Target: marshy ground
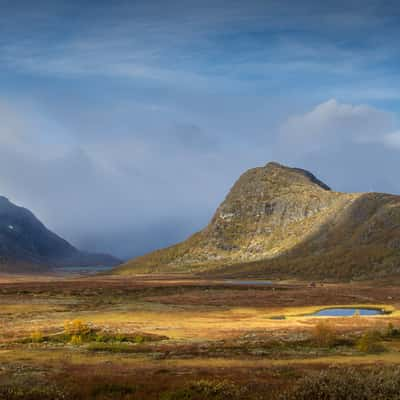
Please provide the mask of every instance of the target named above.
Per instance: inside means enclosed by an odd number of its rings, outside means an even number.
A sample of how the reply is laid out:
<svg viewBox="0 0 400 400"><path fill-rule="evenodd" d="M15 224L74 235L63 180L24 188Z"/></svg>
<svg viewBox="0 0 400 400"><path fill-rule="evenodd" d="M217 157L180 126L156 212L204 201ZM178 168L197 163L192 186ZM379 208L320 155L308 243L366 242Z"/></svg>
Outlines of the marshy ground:
<svg viewBox="0 0 400 400"><path fill-rule="evenodd" d="M56 399L60 398L127 399L223 399L227 398L260 399L291 398L288 391L301 387L305 379L318 379L319 370L330 370L334 375L349 376L348 368L354 367L371 377L388 370L395 371L400 362L400 294L397 282L333 284L317 284L282 282L269 285L233 285L222 280L202 280L178 276L140 276L124 277L102 276L80 277L4 277L0 277L0 399ZM376 307L388 311L385 315L330 318L310 317L310 313L327 306L353 306ZM294 398L302 398L299 392Z"/></svg>

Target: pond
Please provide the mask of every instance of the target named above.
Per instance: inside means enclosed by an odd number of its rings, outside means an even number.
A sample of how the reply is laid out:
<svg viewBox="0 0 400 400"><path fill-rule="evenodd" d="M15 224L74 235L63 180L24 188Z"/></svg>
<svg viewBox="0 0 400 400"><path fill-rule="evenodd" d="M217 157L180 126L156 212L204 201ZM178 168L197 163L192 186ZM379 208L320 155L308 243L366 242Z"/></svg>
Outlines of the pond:
<svg viewBox="0 0 400 400"><path fill-rule="evenodd" d="M358 315L363 316L367 316L380 315L385 314L385 310L373 308L326 308L309 315L311 316L334 317L349 317Z"/></svg>
<svg viewBox="0 0 400 400"><path fill-rule="evenodd" d="M272 281L264 280L225 280L224 283L232 285L271 285L272 283Z"/></svg>

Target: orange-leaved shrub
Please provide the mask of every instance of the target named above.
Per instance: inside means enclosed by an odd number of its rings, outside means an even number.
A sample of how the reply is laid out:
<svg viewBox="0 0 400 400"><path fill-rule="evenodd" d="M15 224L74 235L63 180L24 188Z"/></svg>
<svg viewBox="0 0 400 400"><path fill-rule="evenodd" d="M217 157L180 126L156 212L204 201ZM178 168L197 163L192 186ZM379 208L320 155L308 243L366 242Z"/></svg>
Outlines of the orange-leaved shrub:
<svg viewBox="0 0 400 400"><path fill-rule="evenodd" d="M317 346L324 347L331 347L335 345L337 341L337 333L335 328L332 324L325 321L321 321L316 324L313 331L312 338L314 342Z"/></svg>

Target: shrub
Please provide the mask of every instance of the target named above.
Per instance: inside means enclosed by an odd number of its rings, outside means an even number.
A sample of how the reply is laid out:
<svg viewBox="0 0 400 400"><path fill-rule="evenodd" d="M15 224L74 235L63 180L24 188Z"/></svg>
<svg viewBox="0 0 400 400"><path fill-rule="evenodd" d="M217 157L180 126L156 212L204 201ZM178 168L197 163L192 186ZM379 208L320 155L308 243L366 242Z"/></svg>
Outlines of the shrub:
<svg viewBox="0 0 400 400"><path fill-rule="evenodd" d="M321 347L330 347L334 346L337 340L337 334L335 329L329 322L322 321L317 324L314 328L313 335L313 340L315 344Z"/></svg>
<svg viewBox="0 0 400 400"><path fill-rule="evenodd" d="M110 343L114 342L123 343L133 343L142 344L146 342L152 342L164 340L169 339L165 336L151 334L139 333L134 334L128 333L118 333L114 334L109 332L101 332L93 333L87 338L89 338L96 342L103 343Z"/></svg>
<svg viewBox="0 0 400 400"><path fill-rule="evenodd" d="M78 346L82 344L82 337L79 335L72 335L71 338L70 343L73 345Z"/></svg>
<svg viewBox="0 0 400 400"><path fill-rule="evenodd" d="M394 336L393 334L395 329L394 328L393 324L391 322L389 323L388 324L386 332L386 336L390 337Z"/></svg>
<svg viewBox="0 0 400 400"><path fill-rule="evenodd" d="M71 398L69 393L64 388L53 385L36 385L32 387L26 387L19 384L17 385L4 385L0 386L0 399L5 400L63 400Z"/></svg>
<svg viewBox="0 0 400 400"><path fill-rule="evenodd" d="M141 335L136 335L134 339L135 343L136 343L140 344L145 342L145 337Z"/></svg>
<svg viewBox="0 0 400 400"><path fill-rule="evenodd" d="M91 332L89 325L78 319L74 319L76 320L69 321L65 321L64 324L64 330L67 335L71 335L71 336L75 335L86 336L90 334Z"/></svg>
<svg viewBox="0 0 400 400"><path fill-rule="evenodd" d="M115 340L118 342L124 342L129 341L129 338L125 335L121 333L117 333L115 336Z"/></svg>
<svg viewBox="0 0 400 400"><path fill-rule="evenodd" d="M199 380L201 381L196 381L189 384L185 387L177 390L165 393L161 396L161 400L203 400L213 399L215 400L242 399L243 391L235 385L226 381L219 381Z"/></svg>
<svg viewBox="0 0 400 400"><path fill-rule="evenodd" d="M133 353L137 352L137 348L127 343L117 342L111 342L107 343L99 342L94 342L89 344L87 348L89 351L96 352L100 352L123 353Z"/></svg>
<svg viewBox="0 0 400 400"><path fill-rule="evenodd" d="M381 339L381 335L379 331L373 330L375 331L368 331L363 334L359 339L356 344L356 347L359 351L367 353L376 353L380 352L384 350L384 348L379 342Z"/></svg>
<svg viewBox="0 0 400 400"><path fill-rule="evenodd" d="M367 400L400 400L400 369L398 368L375 368L363 370L353 368L333 369L324 370L314 375L310 375L303 378L292 388L281 394L281 400Z"/></svg>
<svg viewBox="0 0 400 400"><path fill-rule="evenodd" d="M112 399L119 398L124 398L128 396L131 398L131 395L135 393L137 387L133 386L116 383L103 383L99 384L92 388L91 392L92 398L108 398Z"/></svg>
<svg viewBox="0 0 400 400"><path fill-rule="evenodd" d="M44 338L42 332L38 330L32 332L30 336L31 342L36 343L40 343L44 341Z"/></svg>
<svg viewBox="0 0 400 400"><path fill-rule="evenodd" d="M96 334L94 338L95 341L98 342L103 343L101 342L106 342L108 340L107 336L106 336L102 334Z"/></svg>
<svg viewBox="0 0 400 400"><path fill-rule="evenodd" d="M395 326L391 323L389 323L386 330L385 335L390 338L397 337L400 335L400 330L394 327Z"/></svg>

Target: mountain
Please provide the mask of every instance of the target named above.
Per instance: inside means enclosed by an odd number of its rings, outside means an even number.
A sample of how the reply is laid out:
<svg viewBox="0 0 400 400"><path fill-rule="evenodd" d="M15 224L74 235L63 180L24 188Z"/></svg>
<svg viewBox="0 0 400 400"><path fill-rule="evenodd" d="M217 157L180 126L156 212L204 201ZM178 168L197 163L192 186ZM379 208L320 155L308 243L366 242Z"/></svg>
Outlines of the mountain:
<svg viewBox="0 0 400 400"><path fill-rule="evenodd" d="M217 210L207 227L181 243L129 261L114 271L120 274L138 273L189 272L202 274L237 277L331 279L367 279L400 273L400 196L375 193L343 193L335 192L309 172L298 168L292 168L275 163L270 163L263 167L251 169L241 176Z"/></svg>
<svg viewBox="0 0 400 400"><path fill-rule="evenodd" d="M13 204L7 198L0 196L0 271L13 272L44 271L52 267L73 266L117 265L121 261L109 255L84 253L78 250L66 241L49 230L35 217L33 213L26 209Z"/></svg>

